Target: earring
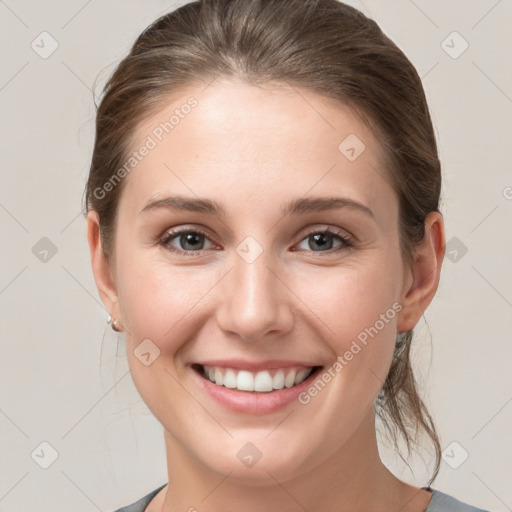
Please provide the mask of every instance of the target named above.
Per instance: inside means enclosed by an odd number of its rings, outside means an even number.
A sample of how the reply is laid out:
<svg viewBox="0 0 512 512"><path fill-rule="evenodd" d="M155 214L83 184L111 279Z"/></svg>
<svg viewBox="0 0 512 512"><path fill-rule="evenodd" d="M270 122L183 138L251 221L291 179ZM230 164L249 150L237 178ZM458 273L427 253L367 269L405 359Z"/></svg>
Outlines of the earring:
<svg viewBox="0 0 512 512"><path fill-rule="evenodd" d="M115 318L113 319L111 315L108 315L107 322L109 324L111 324L111 328L116 332L122 332L122 327L121 329L120 324L117 318Z"/></svg>

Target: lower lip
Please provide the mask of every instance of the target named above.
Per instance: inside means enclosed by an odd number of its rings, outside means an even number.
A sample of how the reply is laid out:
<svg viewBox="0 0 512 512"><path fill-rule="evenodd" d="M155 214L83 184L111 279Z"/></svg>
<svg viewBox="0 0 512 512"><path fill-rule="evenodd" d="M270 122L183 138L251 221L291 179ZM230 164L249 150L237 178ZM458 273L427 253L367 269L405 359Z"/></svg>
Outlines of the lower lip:
<svg viewBox="0 0 512 512"><path fill-rule="evenodd" d="M301 383L290 388L285 388L268 392L258 392L242 391L218 385L203 377L196 371L191 368L194 378L198 380L200 386L218 403L228 409L233 411L260 415L274 412L284 408L293 402L298 400L298 395L310 386L312 382L317 377L319 370L316 371Z"/></svg>

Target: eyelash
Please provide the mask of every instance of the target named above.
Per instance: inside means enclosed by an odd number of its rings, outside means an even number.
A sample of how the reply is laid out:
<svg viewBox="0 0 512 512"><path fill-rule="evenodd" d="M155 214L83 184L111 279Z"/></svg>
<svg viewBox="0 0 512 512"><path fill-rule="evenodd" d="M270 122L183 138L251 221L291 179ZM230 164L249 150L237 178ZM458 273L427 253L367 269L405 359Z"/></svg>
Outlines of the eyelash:
<svg viewBox="0 0 512 512"><path fill-rule="evenodd" d="M186 251L175 248L168 244L172 240L182 234L192 234L204 236L205 238L209 239L208 235L202 231L198 229L183 228L174 231L166 232L162 237L159 242L165 249L173 253L190 255L188 257L200 256L209 249L203 249L195 251ZM350 237L343 233L329 228L322 230L310 228L300 242L314 234L320 234L329 235L337 238L341 241L341 245L336 248L323 251L310 251L299 249L298 252L311 252L330 255L352 248L354 244Z"/></svg>

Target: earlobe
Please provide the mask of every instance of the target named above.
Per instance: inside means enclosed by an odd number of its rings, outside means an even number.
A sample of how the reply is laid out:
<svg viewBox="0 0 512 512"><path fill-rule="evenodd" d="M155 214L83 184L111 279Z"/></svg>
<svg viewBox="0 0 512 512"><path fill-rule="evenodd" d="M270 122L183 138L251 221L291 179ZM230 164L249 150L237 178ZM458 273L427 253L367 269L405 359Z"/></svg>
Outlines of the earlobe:
<svg viewBox="0 0 512 512"><path fill-rule="evenodd" d="M99 227L99 217L97 212L93 210L87 214L87 236L90 252L92 269L97 288L102 301L110 315L116 317L120 316L117 291L113 277L112 267L110 263L103 253L101 242Z"/></svg>
<svg viewBox="0 0 512 512"><path fill-rule="evenodd" d="M445 235L443 217L439 212L430 212L425 221L425 232L423 240L416 248L414 252L414 261L406 287L403 291L402 300L402 309L398 317L397 326L398 333L410 330L416 325L433 298L438 287L441 269L445 251Z"/></svg>

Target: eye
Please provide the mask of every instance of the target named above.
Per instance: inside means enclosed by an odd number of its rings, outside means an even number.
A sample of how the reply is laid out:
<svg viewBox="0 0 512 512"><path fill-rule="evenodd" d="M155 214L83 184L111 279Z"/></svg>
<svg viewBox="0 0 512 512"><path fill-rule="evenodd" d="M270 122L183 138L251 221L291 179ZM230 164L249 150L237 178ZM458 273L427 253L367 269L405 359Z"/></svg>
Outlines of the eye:
<svg viewBox="0 0 512 512"><path fill-rule="evenodd" d="M160 240L160 245L164 246L168 251L179 253L185 253L196 252L200 253L208 248L204 248L205 240L209 240L206 234L201 231L196 229L185 228L183 229L175 230L166 232ZM172 245L173 241L179 246Z"/></svg>
<svg viewBox="0 0 512 512"><path fill-rule="evenodd" d="M354 245L349 236L344 233L327 228L326 230L311 229L301 243L307 241L309 246L305 249L299 249L302 250L317 252L325 252L332 253L347 249ZM340 242L338 246L333 248L333 242L336 238ZM314 250L318 248L320 250Z"/></svg>
<svg viewBox="0 0 512 512"><path fill-rule="evenodd" d="M185 254L189 254L193 253L202 254L202 252L212 248L205 247L205 241L210 242L215 247L206 234L199 229L183 228L165 232L158 243L171 252ZM307 241L309 246L298 250L302 251L325 252L331 254L350 248L354 245L349 236L342 232L327 228L323 230L310 229L306 237L301 242ZM338 239L338 245L333 248L333 243Z"/></svg>

